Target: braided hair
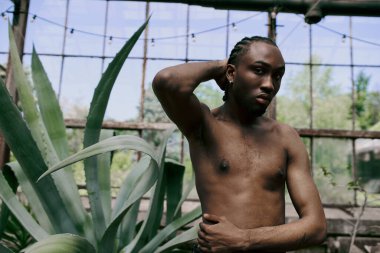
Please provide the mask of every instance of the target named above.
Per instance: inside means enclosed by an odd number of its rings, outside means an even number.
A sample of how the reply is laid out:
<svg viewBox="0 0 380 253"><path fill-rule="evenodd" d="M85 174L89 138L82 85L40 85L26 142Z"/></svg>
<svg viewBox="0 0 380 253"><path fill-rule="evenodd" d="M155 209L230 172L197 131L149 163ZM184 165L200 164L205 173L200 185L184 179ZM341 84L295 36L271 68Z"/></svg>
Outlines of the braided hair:
<svg viewBox="0 0 380 253"><path fill-rule="evenodd" d="M244 37L243 39L236 43L230 54L227 64L237 65L238 62L241 56L245 54L249 49L249 47L252 43L257 42L263 42L269 44L273 46L278 47L276 43L271 39L267 37L258 36L255 36L251 37ZM228 98L228 93L229 85L226 85L225 89L225 93L223 97L223 101L226 101Z"/></svg>

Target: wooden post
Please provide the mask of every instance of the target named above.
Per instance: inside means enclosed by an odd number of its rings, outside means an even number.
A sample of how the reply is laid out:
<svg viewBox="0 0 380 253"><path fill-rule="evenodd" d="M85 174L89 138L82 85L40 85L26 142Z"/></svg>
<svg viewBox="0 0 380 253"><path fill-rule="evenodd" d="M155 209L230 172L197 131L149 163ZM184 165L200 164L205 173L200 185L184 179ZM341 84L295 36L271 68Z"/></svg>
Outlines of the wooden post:
<svg viewBox="0 0 380 253"><path fill-rule="evenodd" d="M276 22L276 18L278 11L276 7L275 7L270 11L268 13L268 37L272 39L275 43L276 41L276 30L277 26ZM274 119L276 119L276 98L273 98L272 102L269 105L265 114L268 117Z"/></svg>
<svg viewBox="0 0 380 253"><path fill-rule="evenodd" d="M21 59L23 54L25 37L27 24L29 7L29 0L21 0L19 1L15 1L14 15L13 16L12 27L19 55L20 55ZM7 88L15 103L17 103L18 98L17 97L16 84L15 86L13 75L13 71L11 65L11 59L9 53L7 66L6 79L5 83ZM6 144L4 138L0 131L0 169L9 161L10 153L9 147Z"/></svg>

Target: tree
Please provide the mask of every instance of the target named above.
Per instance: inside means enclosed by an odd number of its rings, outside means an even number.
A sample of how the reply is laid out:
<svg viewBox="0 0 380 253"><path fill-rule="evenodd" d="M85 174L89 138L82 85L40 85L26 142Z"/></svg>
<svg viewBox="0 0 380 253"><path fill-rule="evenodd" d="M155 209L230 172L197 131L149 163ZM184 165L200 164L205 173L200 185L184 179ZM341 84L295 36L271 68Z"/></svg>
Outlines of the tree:
<svg viewBox="0 0 380 253"><path fill-rule="evenodd" d="M368 91L369 84L371 78L362 71L361 70L355 80L355 93L356 99L353 105L357 122L358 122L360 129L367 130L380 121L380 92L372 92ZM350 117L352 120L352 112L350 112Z"/></svg>

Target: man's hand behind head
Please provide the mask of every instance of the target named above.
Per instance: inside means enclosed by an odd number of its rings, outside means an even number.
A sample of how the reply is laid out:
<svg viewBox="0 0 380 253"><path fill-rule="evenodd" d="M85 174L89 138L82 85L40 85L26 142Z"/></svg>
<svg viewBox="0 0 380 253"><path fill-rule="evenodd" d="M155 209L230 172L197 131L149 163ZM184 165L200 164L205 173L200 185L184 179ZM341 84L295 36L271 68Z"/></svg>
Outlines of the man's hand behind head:
<svg viewBox="0 0 380 253"><path fill-rule="evenodd" d="M223 60L221 60L219 61L221 68L225 71L221 71L214 79L218 85L222 90L225 90L225 88L228 84L229 82L226 75L227 69L227 59Z"/></svg>

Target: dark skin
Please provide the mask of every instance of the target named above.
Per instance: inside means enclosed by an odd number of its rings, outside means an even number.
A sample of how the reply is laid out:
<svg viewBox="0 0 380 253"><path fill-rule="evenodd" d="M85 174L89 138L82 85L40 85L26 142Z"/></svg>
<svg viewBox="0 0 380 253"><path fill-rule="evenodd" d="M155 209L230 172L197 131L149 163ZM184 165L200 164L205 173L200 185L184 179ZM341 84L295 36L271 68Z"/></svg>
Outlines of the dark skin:
<svg viewBox="0 0 380 253"><path fill-rule="evenodd" d="M281 252L302 248L321 243L324 239L326 231L325 218L319 195L311 176L308 157L305 147L296 131L290 127L263 116L267 107L280 88L282 77L285 71L285 64L279 48L264 42L254 42L249 46L249 50L234 64L227 64L227 60L184 64L164 69L157 74L153 82L153 88L165 111L189 141L191 158L196 178L196 185L203 212L203 222L199 223L198 242L201 252ZM193 92L200 83L214 78L222 90L229 84L229 98L221 107L210 110L207 106L200 103ZM285 225L285 183L300 219Z"/></svg>

